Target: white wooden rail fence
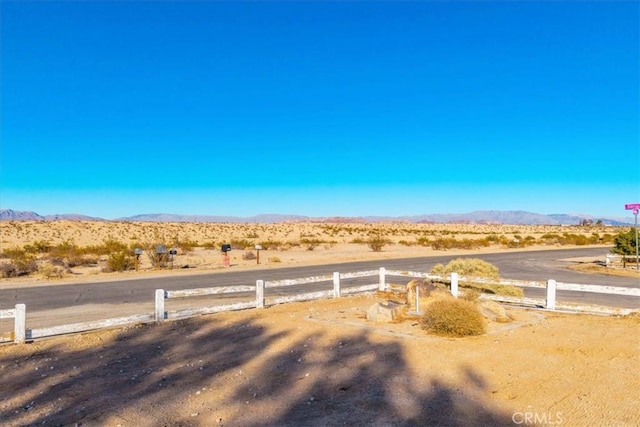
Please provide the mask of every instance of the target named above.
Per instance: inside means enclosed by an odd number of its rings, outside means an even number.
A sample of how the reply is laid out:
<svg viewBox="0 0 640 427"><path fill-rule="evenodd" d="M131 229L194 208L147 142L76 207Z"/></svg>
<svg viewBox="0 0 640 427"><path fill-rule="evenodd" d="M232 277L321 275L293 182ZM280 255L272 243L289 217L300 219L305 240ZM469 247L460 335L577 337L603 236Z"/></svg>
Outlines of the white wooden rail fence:
<svg viewBox="0 0 640 427"><path fill-rule="evenodd" d="M159 289L155 291L155 310L153 314L145 314L58 326L33 329L26 329L26 304L17 304L14 309L0 310L0 318L14 318L14 330L8 339L0 335L0 343L11 341L19 343L43 337L108 328L130 324L154 322L220 312L253 308L263 308L268 305L325 298L337 298L348 294L389 289L387 285L387 276L430 279L450 284L451 293L457 297L459 293L459 283L495 284L546 289L546 298L542 299L496 295L483 293L480 298L553 310L566 310L608 314L627 314L639 310L590 305L561 304L556 301L556 292L560 290L622 295L640 297L640 289L632 288L564 283L549 280L545 282L510 280L503 279L497 280L473 277L461 277L456 273L452 273L449 278L421 272L387 270L383 267L377 270L348 273L335 273L328 275L272 281L257 280L255 285L246 285L179 290L174 291ZM165 306L165 299L236 294L245 294L249 292L255 292L255 299L228 304L178 310L167 312ZM265 298L265 289L275 289L329 281L333 283L332 289L328 290ZM356 286L342 287L341 280L368 277L378 276L378 283Z"/></svg>

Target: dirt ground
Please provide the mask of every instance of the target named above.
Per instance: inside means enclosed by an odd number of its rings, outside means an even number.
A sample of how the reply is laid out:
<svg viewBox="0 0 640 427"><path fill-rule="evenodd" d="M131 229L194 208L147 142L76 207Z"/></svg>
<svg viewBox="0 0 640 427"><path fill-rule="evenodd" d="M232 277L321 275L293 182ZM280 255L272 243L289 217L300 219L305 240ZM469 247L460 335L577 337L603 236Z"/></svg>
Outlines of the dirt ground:
<svg viewBox="0 0 640 427"><path fill-rule="evenodd" d="M544 425L640 425L640 373L639 318L591 316L509 308L513 322L491 324L484 336L454 339L429 336L414 320L401 323L369 323L365 318L366 309L374 302L374 296L355 296L340 299L286 304L265 309L223 313L170 322L53 338L19 346L12 344L0 346L0 424L4 426L35 425L164 426L382 425L386 426L439 425L455 426Z"/></svg>
<svg viewBox="0 0 640 427"><path fill-rule="evenodd" d="M0 344L0 425L169 426L329 426L340 425L415 426L585 425L640 426L640 405L637 396L640 385L640 318L579 315L508 307L511 323L490 323L486 335L460 339L436 337L425 333L415 319L393 324L368 322L364 314L375 301L373 296L353 296L340 299L287 304L274 307L195 317L190 319L51 338L22 345ZM0 287L37 286L173 274L186 274L217 270L236 270L444 254L427 247L401 245L399 236L381 252L375 253L338 235L338 243L263 252L260 266L255 259L244 259L244 251L232 251L230 267L225 268L219 251L202 248L177 256L176 266L190 267L172 271L156 271L145 265L138 272L104 273L100 267L75 267L67 277L52 280L40 276L0 280ZM124 230L115 233L111 224L52 223L47 226L17 224L3 226L3 244L15 244L71 235L69 230L50 227L71 227L77 243L100 243L105 236L144 236L142 225L116 224ZM320 235L315 224L302 231L292 225L275 230L265 226L255 231L266 239ZM543 233L545 228L527 229L488 228L482 232ZM472 250L449 250L448 255L498 251L493 247ZM194 228L193 235L182 232L188 238L215 234L208 227ZM248 235L247 226L236 231L240 235ZM594 260L579 260L589 269Z"/></svg>

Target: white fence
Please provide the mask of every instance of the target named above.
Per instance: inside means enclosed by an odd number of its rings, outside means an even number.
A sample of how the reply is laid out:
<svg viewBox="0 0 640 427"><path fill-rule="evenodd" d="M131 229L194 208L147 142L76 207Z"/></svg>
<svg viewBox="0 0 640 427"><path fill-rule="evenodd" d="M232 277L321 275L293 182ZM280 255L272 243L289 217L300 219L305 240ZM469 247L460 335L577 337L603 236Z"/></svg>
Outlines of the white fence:
<svg viewBox="0 0 640 427"><path fill-rule="evenodd" d="M461 277L455 272L448 278L421 272L391 270L381 269L350 273L335 273L328 275L273 281L257 280L255 285L232 286L171 291L159 289L155 293L155 309L153 314L145 314L88 322L34 329L26 329L26 308L24 304L17 304L14 309L0 310L0 318L14 318L14 330L9 337L0 337L0 342L9 342L22 343L36 338L108 328L130 324L156 322L218 312L256 308L291 302L327 298L337 298L343 295L389 289L386 276L429 279L449 284L451 292L456 298L459 294L459 283L495 284L546 289L546 299L502 296L482 293L481 298L551 310L565 310L607 314L627 314L639 310L590 305L563 304L557 303L556 292L560 290L622 295L640 297L640 289L619 287L563 283L552 280L545 282L510 280L494 280L483 278ZM227 304L170 311L166 311L165 299L210 296L234 296L243 301ZM332 289L299 294L265 297L265 290L282 290L288 287L332 281ZM342 280L370 277L378 276L377 283L355 286L342 286ZM254 295L250 300L245 300L247 292Z"/></svg>

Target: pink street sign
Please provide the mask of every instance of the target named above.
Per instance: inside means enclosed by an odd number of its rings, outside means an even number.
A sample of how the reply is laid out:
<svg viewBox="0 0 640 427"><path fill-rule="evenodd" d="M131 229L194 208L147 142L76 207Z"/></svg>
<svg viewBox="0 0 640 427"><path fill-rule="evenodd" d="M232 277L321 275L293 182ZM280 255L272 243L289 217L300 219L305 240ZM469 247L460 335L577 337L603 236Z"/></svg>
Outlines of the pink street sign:
<svg viewBox="0 0 640 427"><path fill-rule="evenodd" d="M625 209L628 210L636 210L640 209L640 203L635 203L633 204L625 204Z"/></svg>

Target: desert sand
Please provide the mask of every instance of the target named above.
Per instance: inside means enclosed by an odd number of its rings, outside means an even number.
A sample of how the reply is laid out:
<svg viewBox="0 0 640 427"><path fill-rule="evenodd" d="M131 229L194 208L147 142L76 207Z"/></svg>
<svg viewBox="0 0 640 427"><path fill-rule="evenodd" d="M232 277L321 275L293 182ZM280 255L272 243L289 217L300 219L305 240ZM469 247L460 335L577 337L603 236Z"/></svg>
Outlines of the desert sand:
<svg viewBox="0 0 640 427"><path fill-rule="evenodd" d="M0 345L0 425L199 426L450 425L568 425L639 426L640 408L636 393L640 386L640 322L638 316L608 317L506 307L513 320L508 323L491 323L486 335L464 338L445 338L426 334L417 320L394 323L372 323L364 315L376 297L367 295L328 300L285 304L264 309L222 313L182 320L51 338L22 345ZM473 252L459 249L443 252L427 247L400 244L411 232L385 231L392 241L382 252L373 252L364 244L352 243L353 239L366 237L372 225L353 225L352 235L341 229L335 237L336 243L320 243L312 249L294 245L262 251L263 265L243 258L244 250L232 251L232 268L254 268L392 257ZM54 223L21 225L19 232L0 222L3 246L26 244L42 239L72 239L78 244L96 244L107 238L136 237L137 242L154 236L143 236L141 224L123 224L117 232L108 224ZM329 241L316 225L282 227L267 226L251 235L254 240L302 240L302 234ZM175 264L192 265L191 271L224 269L219 248L200 248L178 255ZM52 280L39 277L40 283L93 280L96 275L117 278L133 275L176 274L169 270L158 271L145 264L138 272L102 273L99 266L74 269L73 276ZM184 239L223 241L232 238L222 232L231 230L246 238L247 230L236 225L175 227L172 231L197 229L200 234L184 232ZM552 233L536 228L514 227L507 236ZM29 282L3 280L3 284L29 286ZM489 248L474 251L519 250L523 248ZM477 228L464 226L469 237Z"/></svg>

